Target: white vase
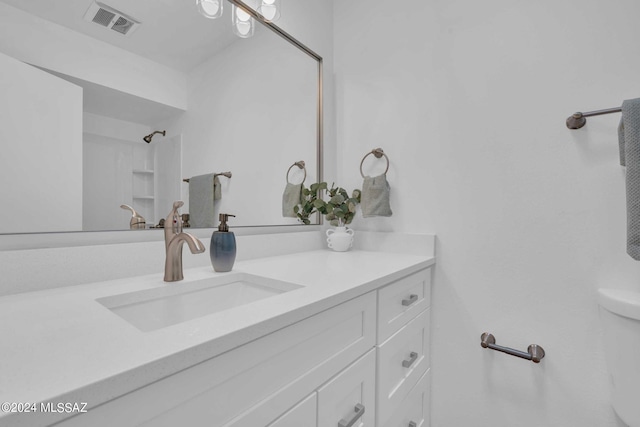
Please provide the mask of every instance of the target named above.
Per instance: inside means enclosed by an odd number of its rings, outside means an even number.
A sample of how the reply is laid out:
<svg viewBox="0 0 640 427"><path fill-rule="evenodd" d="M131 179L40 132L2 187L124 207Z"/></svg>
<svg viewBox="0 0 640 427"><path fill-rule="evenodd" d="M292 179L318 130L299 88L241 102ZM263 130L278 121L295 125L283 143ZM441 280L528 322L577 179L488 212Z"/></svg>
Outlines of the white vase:
<svg viewBox="0 0 640 427"><path fill-rule="evenodd" d="M336 251L342 252L347 251L352 247L353 243L353 239L354 231L343 226L339 226L334 229L329 229L326 231L328 247Z"/></svg>

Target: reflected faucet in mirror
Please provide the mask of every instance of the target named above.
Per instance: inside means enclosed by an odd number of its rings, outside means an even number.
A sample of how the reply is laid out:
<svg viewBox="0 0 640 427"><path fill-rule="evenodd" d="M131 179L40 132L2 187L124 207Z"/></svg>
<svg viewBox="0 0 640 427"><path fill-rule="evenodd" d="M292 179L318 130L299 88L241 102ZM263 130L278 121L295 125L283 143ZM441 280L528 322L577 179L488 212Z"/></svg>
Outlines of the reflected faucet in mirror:
<svg viewBox="0 0 640 427"><path fill-rule="evenodd" d="M165 220L164 228L166 255L164 281L169 282L179 281L183 279L182 248L185 241L193 254L205 252L205 247L199 239L192 235L182 231L182 219L177 210L184 205L184 201L175 201L171 211Z"/></svg>
<svg viewBox="0 0 640 427"><path fill-rule="evenodd" d="M148 143L150 143L151 142L154 135L158 133L162 134L162 136L166 136L166 130L162 131L155 131L152 133L144 137L143 138L144 141Z"/></svg>
<svg viewBox="0 0 640 427"><path fill-rule="evenodd" d="M146 221L145 218L135 211L131 206L124 204L120 206L122 209L129 210L132 212L132 216L130 220L130 229L134 230L135 229L145 229L146 225Z"/></svg>

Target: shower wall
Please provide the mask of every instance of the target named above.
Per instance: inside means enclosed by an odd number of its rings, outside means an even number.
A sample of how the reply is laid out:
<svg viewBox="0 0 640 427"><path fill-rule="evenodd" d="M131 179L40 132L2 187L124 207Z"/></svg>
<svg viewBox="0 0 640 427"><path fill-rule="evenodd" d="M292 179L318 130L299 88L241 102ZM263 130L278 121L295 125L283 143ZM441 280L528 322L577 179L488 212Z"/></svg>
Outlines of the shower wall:
<svg viewBox="0 0 640 427"><path fill-rule="evenodd" d="M563 123L570 113L619 106L622 100L640 96L640 57L637 53L639 3L626 0L539 1L489 0L405 1L400 7L383 0L335 1L335 67L338 131L339 183L352 188L362 185L358 164L367 151L380 145L391 158L389 176L394 214L392 218L355 219L354 228L403 232L435 232L438 237L436 274L434 282L432 360L432 426L437 427L457 426L589 426L612 427L621 425L609 404L609 378L604 362L595 291L600 285L640 290L640 266L626 255L624 173L619 166L616 129L619 115L591 118L584 129L570 132ZM494 333L497 343L523 350L532 342L543 346L548 355L539 365L479 347L483 331ZM371 161L366 171L375 173L377 165Z"/></svg>
<svg viewBox="0 0 640 427"><path fill-rule="evenodd" d="M154 147L142 141L142 137L150 132L148 126L84 112L83 118L83 231L107 230L122 230L128 228L131 212L119 208L123 203L132 206L151 224L155 222L153 199L143 199L139 197L146 195L154 196L153 174L140 173L134 174L134 170L143 171L154 170Z"/></svg>

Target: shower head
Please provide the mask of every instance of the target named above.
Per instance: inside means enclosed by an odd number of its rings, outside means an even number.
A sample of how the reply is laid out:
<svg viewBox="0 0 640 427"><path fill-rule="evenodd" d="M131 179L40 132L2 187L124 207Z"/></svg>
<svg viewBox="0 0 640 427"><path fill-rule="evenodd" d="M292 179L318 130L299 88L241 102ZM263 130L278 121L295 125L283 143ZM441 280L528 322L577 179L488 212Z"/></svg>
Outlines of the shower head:
<svg viewBox="0 0 640 427"><path fill-rule="evenodd" d="M164 137L166 134L166 130L164 131L155 131L152 133L144 137L143 138L144 141L148 143L150 143L153 137L156 133L159 133L163 135Z"/></svg>

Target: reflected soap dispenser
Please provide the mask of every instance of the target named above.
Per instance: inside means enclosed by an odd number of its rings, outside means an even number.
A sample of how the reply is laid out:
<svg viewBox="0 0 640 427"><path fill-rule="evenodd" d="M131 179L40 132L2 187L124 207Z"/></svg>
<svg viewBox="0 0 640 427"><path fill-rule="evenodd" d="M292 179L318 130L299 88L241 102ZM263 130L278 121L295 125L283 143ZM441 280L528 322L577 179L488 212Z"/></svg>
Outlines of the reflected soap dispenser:
<svg viewBox="0 0 640 427"><path fill-rule="evenodd" d="M236 242L234 233L229 231L227 223L229 217L236 217L233 215L220 213L219 216L220 224L217 231L214 231L211 238L210 251L210 257L213 268L217 272L227 272L232 270L236 256Z"/></svg>

